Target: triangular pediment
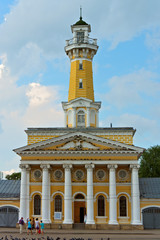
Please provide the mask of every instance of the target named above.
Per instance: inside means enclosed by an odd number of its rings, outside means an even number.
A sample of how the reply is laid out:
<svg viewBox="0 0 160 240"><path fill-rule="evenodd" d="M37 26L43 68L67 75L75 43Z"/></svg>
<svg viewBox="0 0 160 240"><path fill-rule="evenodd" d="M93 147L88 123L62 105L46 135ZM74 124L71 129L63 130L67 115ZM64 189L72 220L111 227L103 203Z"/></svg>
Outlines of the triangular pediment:
<svg viewBox="0 0 160 240"><path fill-rule="evenodd" d="M20 155L24 152L29 151L48 151L48 150L52 151L59 150L57 151L79 150L83 151L84 150L97 150L95 151L106 150L104 151L110 150L115 151L113 150L124 151L130 151L138 153L141 153L145 150L143 148L137 147L116 141L115 141L101 137L96 136L89 133L79 132L71 132L73 133L65 134L64 135L54 138L56 137L43 141L39 142L19 148L13 150L18 154Z"/></svg>

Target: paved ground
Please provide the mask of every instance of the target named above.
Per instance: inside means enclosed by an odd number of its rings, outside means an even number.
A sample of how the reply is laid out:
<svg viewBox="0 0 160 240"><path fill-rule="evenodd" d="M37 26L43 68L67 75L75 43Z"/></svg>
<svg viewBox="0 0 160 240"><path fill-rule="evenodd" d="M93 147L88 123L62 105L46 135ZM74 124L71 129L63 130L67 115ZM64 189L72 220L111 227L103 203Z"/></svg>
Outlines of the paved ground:
<svg viewBox="0 0 160 240"><path fill-rule="evenodd" d="M19 234L19 229L11 228L0 228L0 240L3 238L3 240L5 240L5 238L9 240L13 240L17 238L16 240L23 240L27 239L34 240L32 239L39 240L47 240L47 236L49 240L52 238L55 240L69 240L73 238L76 238L72 240L86 240L90 239L95 240L117 240L121 239L126 240L140 240L144 239L149 240L160 240L160 230L125 230L127 231L121 230L78 230L80 229L74 230L75 229L69 230L65 230L61 229L61 230L46 229L44 235L40 234L36 235L34 230L34 235L27 235L27 231L25 229L22 235Z"/></svg>

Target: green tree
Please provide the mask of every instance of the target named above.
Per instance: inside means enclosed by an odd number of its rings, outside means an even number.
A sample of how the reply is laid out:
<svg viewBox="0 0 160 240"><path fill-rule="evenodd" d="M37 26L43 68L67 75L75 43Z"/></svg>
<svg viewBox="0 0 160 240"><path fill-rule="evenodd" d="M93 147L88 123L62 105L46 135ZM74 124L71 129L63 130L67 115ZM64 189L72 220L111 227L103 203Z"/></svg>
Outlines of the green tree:
<svg viewBox="0 0 160 240"><path fill-rule="evenodd" d="M146 150L142 155L140 165L139 173L139 177L160 177L160 146L158 145L151 147Z"/></svg>
<svg viewBox="0 0 160 240"><path fill-rule="evenodd" d="M15 172L17 173L13 173L10 175L6 175L6 179L11 180L20 180L21 178L21 172Z"/></svg>

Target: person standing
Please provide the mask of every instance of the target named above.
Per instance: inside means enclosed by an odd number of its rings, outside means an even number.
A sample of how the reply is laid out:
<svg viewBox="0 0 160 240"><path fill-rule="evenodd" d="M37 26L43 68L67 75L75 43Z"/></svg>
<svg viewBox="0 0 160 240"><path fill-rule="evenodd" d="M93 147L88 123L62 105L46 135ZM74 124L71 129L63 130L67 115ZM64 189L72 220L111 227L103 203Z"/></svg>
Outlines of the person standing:
<svg viewBox="0 0 160 240"><path fill-rule="evenodd" d="M31 218L28 222L28 228L27 232L28 236L30 231L32 235L33 234L32 231L32 225Z"/></svg>
<svg viewBox="0 0 160 240"><path fill-rule="evenodd" d="M35 221L36 234L38 234L38 231L40 227L39 222L37 217Z"/></svg>
<svg viewBox="0 0 160 240"><path fill-rule="evenodd" d="M32 231L35 227L35 221L33 217L32 224Z"/></svg>
<svg viewBox="0 0 160 240"><path fill-rule="evenodd" d="M22 216L21 219L19 221L20 230L20 234L24 233L23 232L23 229L24 221Z"/></svg>
<svg viewBox="0 0 160 240"><path fill-rule="evenodd" d="M44 232L44 224L41 219L40 223L41 231L42 235Z"/></svg>

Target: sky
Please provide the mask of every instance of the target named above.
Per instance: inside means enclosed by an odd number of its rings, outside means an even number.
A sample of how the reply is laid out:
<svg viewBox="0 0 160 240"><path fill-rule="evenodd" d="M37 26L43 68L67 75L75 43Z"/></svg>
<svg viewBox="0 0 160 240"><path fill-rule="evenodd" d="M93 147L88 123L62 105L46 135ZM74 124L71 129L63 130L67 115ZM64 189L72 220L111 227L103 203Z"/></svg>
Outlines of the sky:
<svg viewBox="0 0 160 240"><path fill-rule="evenodd" d="M93 60L93 72L95 100L103 102L100 112L100 127L109 127L111 122L113 127L132 127L137 130L134 139L134 145L146 148L160 144L160 25L160 0L152 0L64 0L0 0L0 170L9 173L19 170L20 157L15 154L12 150L27 144L27 137L24 130L30 127L64 127L64 115L61 105L61 101L67 101L70 69L70 62L64 51L65 40L73 38L70 26L79 20L80 5L82 7L83 20L91 25L90 38L97 38L99 49Z"/></svg>

